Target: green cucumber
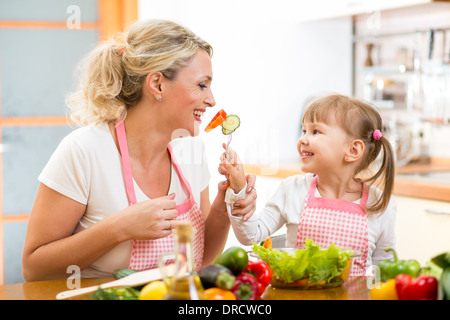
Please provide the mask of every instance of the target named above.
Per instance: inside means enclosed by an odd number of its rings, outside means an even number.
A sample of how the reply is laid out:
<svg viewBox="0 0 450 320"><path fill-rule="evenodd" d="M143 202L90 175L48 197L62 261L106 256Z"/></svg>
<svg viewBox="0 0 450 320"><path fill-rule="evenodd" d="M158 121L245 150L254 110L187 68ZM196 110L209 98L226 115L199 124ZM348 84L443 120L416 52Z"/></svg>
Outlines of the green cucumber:
<svg viewBox="0 0 450 320"><path fill-rule="evenodd" d="M231 114L233 115L228 115L222 123L222 130L223 134L227 135L235 131L240 125L240 121L239 116Z"/></svg>
<svg viewBox="0 0 450 320"><path fill-rule="evenodd" d="M248 262L248 255L246 251L242 248L238 247L231 247L221 254L214 262L214 264L218 264L226 267L236 276L243 272L247 268Z"/></svg>
<svg viewBox="0 0 450 320"><path fill-rule="evenodd" d="M222 132L225 136L226 135L230 134L235 131L233 130L227 130L224 128L222 128Z"/></svg>

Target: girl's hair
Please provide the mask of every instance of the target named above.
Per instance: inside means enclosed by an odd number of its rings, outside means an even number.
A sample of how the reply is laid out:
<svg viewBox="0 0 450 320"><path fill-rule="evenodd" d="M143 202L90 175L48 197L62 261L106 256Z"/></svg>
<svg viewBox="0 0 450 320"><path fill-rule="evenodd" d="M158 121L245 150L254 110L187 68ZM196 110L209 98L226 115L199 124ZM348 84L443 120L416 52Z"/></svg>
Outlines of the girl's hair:
<svg viewBox="0 0 450 320"><path fill-rule="evenodd" d="M374 138L374 130L383 130L383 125L381 116L375 108L368 104L357 99L336 94L332 94L315 100L306 109L302 119L302 124L306 121L311 122L315 121L330 124L337 124L351 137L362 140L365 145L365 152L360 167L356 170L354 180L367 183L369 185L376 184L379 188L382 184L382 191L380 196L375 202L367 207L367 211L371 213L384 211L387 207L393 191L394 177L395 173L394 162L394 155L390 142L383 136L378 140ZM381 165L373 175L368 174L362 178L357 178L357 174L368 172L369 167L377 158L382 150L382 156Z"/></svg>
<svg viewBox="0 0 450 320"><path fill-rule="evenodd" d="M179 69L187 65L191 58L202 48L212 57L212 47L186 28L174 22L162 20L148 20L135 22L126 33L119 35L119 40L111 40L98 46L82 60L79 66L80 77L78 89L67 97L66 102L71 112L71 118L80 125L112 121L120 117L125 117L128 109L133 106L141 99L143 85L148 74L155 71L161 72L166 79L173 80L176 76Z"/></svg>

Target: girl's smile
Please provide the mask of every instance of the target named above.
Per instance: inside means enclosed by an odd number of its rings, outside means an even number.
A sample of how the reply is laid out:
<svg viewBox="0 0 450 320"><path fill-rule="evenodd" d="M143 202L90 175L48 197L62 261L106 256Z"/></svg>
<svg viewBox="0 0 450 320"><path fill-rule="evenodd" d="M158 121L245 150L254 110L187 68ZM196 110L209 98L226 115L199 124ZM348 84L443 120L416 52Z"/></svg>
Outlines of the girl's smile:
<svg viewBox="0 0 450 320"><path fill-rule="evenodd" d="M309 158L314 156L314 153L306 151L302 149L301 148L299 153L302 161L303 161Z"/></svg>

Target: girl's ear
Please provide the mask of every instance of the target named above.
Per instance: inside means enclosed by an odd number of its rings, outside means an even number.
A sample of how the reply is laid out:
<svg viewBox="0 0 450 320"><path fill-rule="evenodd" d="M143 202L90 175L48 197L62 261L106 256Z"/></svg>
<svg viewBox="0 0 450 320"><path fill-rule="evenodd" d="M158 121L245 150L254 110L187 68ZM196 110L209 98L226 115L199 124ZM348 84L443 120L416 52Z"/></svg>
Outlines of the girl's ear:
<svg viewBox="0 0 450 320"><path fill-rule="evenodd" d="M344 157L345 162L353 162L357 161L363 156L365 149L365 145L362 140L356 139L358 140L353 140L350 145L349 148Z"/></svg>
<svg viewBox="0 0 450 320"><path fill-rule="evenodd" d="M150 94L154 96L156 100L161 101L162 92L161 85L164 78L161 72L152 72L147 75L146 80L146 87Z"/></svg>

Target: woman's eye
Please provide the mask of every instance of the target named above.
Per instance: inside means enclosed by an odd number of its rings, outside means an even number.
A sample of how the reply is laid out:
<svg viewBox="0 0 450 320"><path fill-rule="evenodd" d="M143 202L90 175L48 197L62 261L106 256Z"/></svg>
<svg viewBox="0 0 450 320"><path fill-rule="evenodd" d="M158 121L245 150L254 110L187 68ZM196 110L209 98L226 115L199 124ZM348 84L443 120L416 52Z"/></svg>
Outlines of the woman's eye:
<svg viewBox="0 0 450 320"><path fill-rule="evenodd" d="M203 90L207 88L206 84L202 83L198 84L198 86Z"/></svg>

